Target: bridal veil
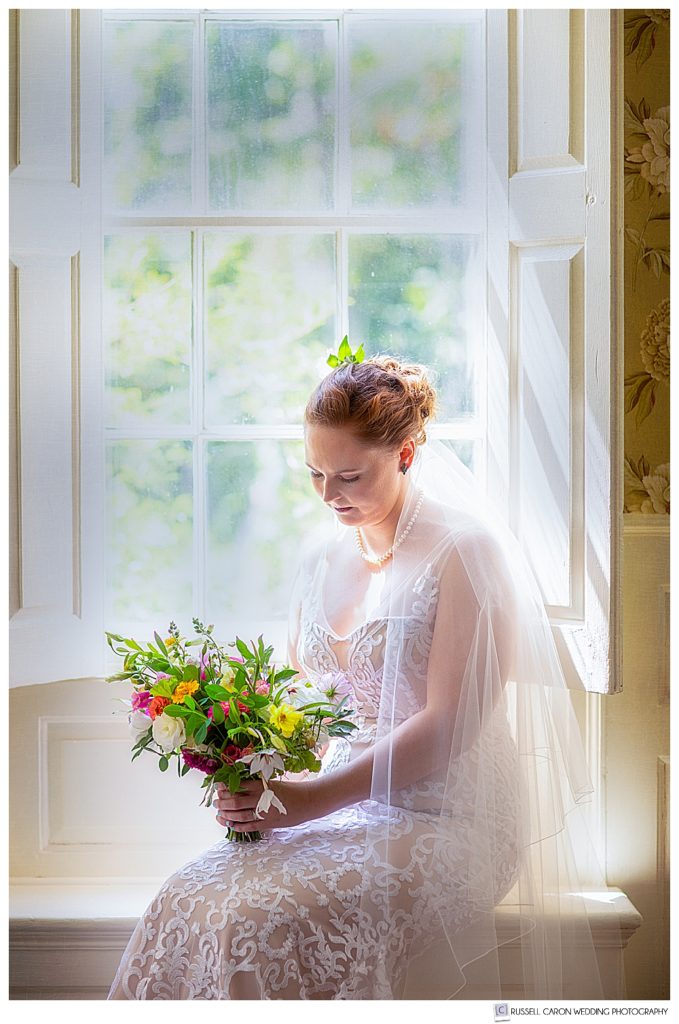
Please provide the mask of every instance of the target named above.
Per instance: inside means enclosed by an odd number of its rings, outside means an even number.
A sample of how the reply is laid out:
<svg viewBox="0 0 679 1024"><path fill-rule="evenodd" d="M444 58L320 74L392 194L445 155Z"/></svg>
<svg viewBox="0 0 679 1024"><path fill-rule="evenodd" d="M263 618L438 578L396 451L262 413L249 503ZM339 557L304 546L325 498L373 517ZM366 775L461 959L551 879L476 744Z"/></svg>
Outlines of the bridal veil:
<svg viewBox="0 0 679 1024"><path fill-rule="evenodd" d="M538 586L512 533L491 510L475 479L454 453L439 440L418 448L396 534L398 538L410 520L421 491L425 496L411 529L385 571L382 589L367 616L384 620L384 663L374 742L374 760L358 923L352 943L352 970L359 998L396 999L501 997L535 999L623 998L623 978L599 962L592 930L600 907L586 892L607 889L590 831L587 807L592 791L582 740ZM422 869L417 878L404 878L404 844L415 850ZM432 602L437 602L432 635L417 633ZM425 736L411 728L417 714L426 722Z"/></svg>

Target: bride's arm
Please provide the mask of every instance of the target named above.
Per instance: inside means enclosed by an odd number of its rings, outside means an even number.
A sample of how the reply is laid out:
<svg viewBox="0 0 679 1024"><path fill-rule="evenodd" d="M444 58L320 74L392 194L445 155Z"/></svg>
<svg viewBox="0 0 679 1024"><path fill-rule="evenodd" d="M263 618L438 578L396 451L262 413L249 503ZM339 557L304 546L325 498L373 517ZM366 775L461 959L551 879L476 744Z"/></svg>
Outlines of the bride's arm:
<svg viewBox="0 0 679 1024"><path fill-rule="evenodd" d="M287 663L297 671L301 680L305 674L297 656L300 632L301 599L299 587L299 574L293 589L288 620L287 645ZM305 779L312 774L307 770L297 773L286 772L284 778L293 780L300 779ZM319 758L323 758L329 747L329 743L325 742L317 752Z"/></svg>
<svg viewBox="0 0 679 1024"><path fill-rule="evenodd" d="M350 763L312 781L313 790L310 794L315 810L314 817L322 817L348 805L371 798L373 769L376 751L381 747L385 755L387 739L383 739L363 752ZM436 769L439 761L431 756L437 744L431 742L433 732L437 727L435 717L425 709L417 713L393 731L393 784L395 788L404 787Z"/></svg>
<svg viewBox="0 0 679 1024"><path fill-rule="evenodd" d="M313 802L319 809L317 816L322 816L347 805L380 795L372 792L374 767L378 765L377 791L386 789L379 781L386 774L391 740L391 790L403 788L433 773L442 772L449 764L452 750L459 752L472 744L478 735L484 711L494 705L508 677L512 656L514 618L510 584L504 573L502 559L492 546L483 551L475 538L474 558L482 552L487 589L485 601L482 586L471 584L464 559L457 550L453 550L441 579L435 624L427 671L426 706L346 765L313 781Z"/></svg>

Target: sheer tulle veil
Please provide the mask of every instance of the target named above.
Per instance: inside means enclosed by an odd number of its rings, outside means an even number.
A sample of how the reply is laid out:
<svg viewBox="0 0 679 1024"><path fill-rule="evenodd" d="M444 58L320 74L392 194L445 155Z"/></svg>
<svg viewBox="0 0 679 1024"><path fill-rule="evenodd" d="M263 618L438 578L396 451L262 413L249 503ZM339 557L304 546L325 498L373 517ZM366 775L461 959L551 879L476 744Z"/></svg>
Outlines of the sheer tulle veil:
<svg viewBox="0 0 679 1024"><path fill-rule="evenodd" d="M477 481L445 443L431 440L417 449L396 535L409 523L421 491L425 497L406 540L397 548L367 617L384 619L386 633L383 676L376 727L371 795L373 811L368 828L352 967L357 989L374 999L475 998L474 992L506 998L623 998L624 979L598 959L592 930L602 905L586 894L607 888L596 852L587 811L592 792L582 740L537 583L513 534L491 507ZM427 920L413 921L403 900L409 886L389 884L395 876L403 882L403 844L414 845L423 868L418 884L418 906L427 905ZM416 633L432 602L437 602L433 633ZM393 939L406 928L405 947ZM404 642L410 630L416 643Z"/></svg>

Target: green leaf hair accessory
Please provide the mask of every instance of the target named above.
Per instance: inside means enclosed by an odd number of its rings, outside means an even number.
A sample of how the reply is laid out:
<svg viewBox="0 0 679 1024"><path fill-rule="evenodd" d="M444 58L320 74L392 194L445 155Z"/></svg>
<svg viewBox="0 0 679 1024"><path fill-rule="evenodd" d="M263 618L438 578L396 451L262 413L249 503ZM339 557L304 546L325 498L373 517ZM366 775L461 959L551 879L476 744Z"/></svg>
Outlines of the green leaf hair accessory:
<svg viewBox="0 0 679 1024"><path fill-rule="evenodd" d="M348 337L346 334L338 348L338 353L329 355L326 363L333 369L343 364L360 363L365 359L365 353L363 344L362 343L353 354L348 341Z"/></svg>

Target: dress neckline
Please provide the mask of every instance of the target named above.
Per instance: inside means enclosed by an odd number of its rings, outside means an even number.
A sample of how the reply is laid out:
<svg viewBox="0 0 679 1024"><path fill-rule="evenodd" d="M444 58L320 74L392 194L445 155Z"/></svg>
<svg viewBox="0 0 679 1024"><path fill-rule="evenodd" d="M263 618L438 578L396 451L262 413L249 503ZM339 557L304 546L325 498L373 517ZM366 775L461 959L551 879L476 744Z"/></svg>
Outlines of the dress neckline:
<svg viewBox="0 0 679 1024"><path fill-rule="evenodd" d="M324 623L322 627L325 632L339 642L346 642L369 626L375 623L383 623L388 620L384 617L371 617L367 619L362 623L345 635L341 635L335 632L330 625L323 609L321 607L321 611L323 615Z"/></svg>
<svg viewBox="0 0 679 1024"><path fill-rule="evenodd" d="M322 619L321 625L324 631L338 642L345 642L350 640L358 633L364 631L367 627L376 623L384 623L388 621L388 617L384 615L372 614L345 634L339 634L331 625L325 610L325 604L323 590L323 579L316 579L312 577L312 587L315 591L314 600L317 616ZM422 585L422 581L434 575L431 561L423 571L412 583L413 592ZM323 558L318 560L317 573L321 566L325 569L328 565L327 548ZM383 608L385 601L384 596L375 606L375 612ZM396 589L400 589L403 584L401 582Z"/></svg>

